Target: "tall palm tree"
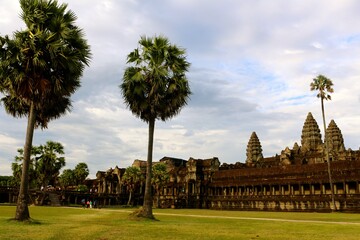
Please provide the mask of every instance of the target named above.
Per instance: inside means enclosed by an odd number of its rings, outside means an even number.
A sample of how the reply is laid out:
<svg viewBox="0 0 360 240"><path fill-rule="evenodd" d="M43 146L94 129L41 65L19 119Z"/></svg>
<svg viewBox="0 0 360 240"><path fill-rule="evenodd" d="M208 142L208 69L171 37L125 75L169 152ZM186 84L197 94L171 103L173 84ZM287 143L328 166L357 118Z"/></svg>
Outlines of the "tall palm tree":
<svg viewBox="0 0 360 240"><path fill-rule="evenodd" d="M70 97L80 86L80 78L86 65L88 65L91 55L89 46L84 38L82 30L75 25L76 15L68 9L66 4L59 5L56 0L20 0L22 12L20 16L26 25L26 29L14 32L13 38L6 36L0 38L0 90L6 97L2 99L8 112L16 117L27 116L28 120L24 150L24 158L21 181L15 219L21 221L30 219L28 208L28 174L30 154L34 130L36 126L46 127L48 122L65 114L70 107Z"/></svg>
<svg viewBox="0 0 360 240"><path fill-rule="evenodd" d="M334 192L332 178L330 162L329 153L328 142L325 137L326 129L325 111L324 108L324 100L331 100L331 95L329 94L334 92L334 91L332 87L333 85L332 81L326 77L322 75L318 75L317 77L312 80L314 81L310 84L310 88L312 92L314 90L318 91L317 97L321 99L321 106L323 122L324 134L324 138L326 153L326 159L327 163L329 180L331 192L331 195L333 210L336 210L336 208L334 196Z"/></svg>
<svg viewBox="0 0 360 240"><path fill-rule="evenodd" d="M143 180L143 177L140 168L132 166L127 168L126 169L121 179L122 184L126 185L129 192L129 196L127 205L130 205L132 201L132 196L136 188Z"/></svg>
<svg viewBox="0 0 360 240"><path fill-rule="evenodd" d="M125 102L135 116L148 123L149 127L149 134L146 175L145 192L143 210L137 215L148 218L153 218L152 209L151 176L152 166L153 144L155 121L157 119L164 121L173 117L178 114L183 106L187 104L187 101L191 93L188 81L185 75L190 65L186 60L185 50L171 44L166 37L160 36L151 38L143 36L139 41L139 46L127 56L127 63L131 65L126 68L123 77L123 81L120 86Z"/></svg>

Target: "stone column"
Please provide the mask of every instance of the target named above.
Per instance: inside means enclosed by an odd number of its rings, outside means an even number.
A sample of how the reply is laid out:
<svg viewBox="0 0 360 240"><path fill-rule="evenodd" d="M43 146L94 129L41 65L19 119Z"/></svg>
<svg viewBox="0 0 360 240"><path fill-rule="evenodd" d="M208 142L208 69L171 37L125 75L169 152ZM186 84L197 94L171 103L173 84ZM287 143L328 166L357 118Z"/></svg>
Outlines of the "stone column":
<svg viewBox="0 0 360 240"><path fill-rule="evenodd" d="M349 194L349 184L345 182L343 183L344 187L344 194Z"/></svg>
<svg viewBox="0 0 360 240"><path fill-rule="evenodd" d="M288 184L288 195L292 195L291 190L291 186L292 185Z"/></svg>

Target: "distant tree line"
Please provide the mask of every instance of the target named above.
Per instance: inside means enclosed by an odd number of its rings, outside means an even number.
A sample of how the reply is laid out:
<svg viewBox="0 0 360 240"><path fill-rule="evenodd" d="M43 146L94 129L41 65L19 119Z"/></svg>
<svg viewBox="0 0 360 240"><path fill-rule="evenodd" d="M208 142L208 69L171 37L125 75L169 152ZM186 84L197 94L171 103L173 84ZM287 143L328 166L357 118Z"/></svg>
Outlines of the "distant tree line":
<svg viewBox="0 0 360 240"><path fill-rule="evenodd" d="M46 144L38 146L32 146L29 170L29 187L32 189L45 189L49 186L60 186L66 189L70 186L75 187L82 185L84 181L89 174L89 170L86 163L78 163L74 169L65 169L61 175L60 171L66 164L64 153L64 148L61 143L49 141ZM22 148L17 150L18 154L14 159L12 166L13 176L4 176L0 178L0 186L7 186L20 187L22 168L24 155L24 151Z"/></svg>
<svg viewBox="0 0 360 240"><path fill-rule="evenodd" d="M13 177L14 176L0 176L0 187L12 187L16 185L14 185L15 183Z"/></svg>
<svg viewBox="0 0 360 240"><path fill-rule="evenodd" d="M85 180L89 174L89 170L87 164L83 162L81 162L76 165L74 169L65 169L61 175L59 177L59 182L61 186L65 189L76 186L76 190L82 190L80 191L86 190L87 187L83 184Z"/></svg>

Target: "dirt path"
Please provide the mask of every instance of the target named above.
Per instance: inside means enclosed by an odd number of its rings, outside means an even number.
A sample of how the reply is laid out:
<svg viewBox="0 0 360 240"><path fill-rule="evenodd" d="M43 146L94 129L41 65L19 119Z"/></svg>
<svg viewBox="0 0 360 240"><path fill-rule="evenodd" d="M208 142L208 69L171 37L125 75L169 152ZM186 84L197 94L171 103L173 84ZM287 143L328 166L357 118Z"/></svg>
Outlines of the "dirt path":
<svg viewBox="0 0 360 240"><path fill-rule="evenodd" d="M360 223L358 222L338 222L330 221L310 220L301 220L285 219L267 218L263 218L243 217L232 217L222 216L202 215L182 214L161 213L156 213L153 215L164 215L173 216L186 217L207 218L226 219L249 220L270 221L285 222L306 223L328 224L351 225L360 225Z"/></svg>
<svg viewBox="0 0 360 240"><path fill-rule="evenodd" d="M305 223L327 224L348 225L359 225L360 227L360 222L350 222L332 221L310 220L303 220L285 219L267 218L245 217L237 217L221 216L205 215L185 214L161 213L157 212L153 214L155 215L172 216L184 217L205 218L225 219L244 220L248 220L267 221L284 222ZM130 213L132 212L131 210L111 209L98 209L104 211L114 211Z"/></svg>

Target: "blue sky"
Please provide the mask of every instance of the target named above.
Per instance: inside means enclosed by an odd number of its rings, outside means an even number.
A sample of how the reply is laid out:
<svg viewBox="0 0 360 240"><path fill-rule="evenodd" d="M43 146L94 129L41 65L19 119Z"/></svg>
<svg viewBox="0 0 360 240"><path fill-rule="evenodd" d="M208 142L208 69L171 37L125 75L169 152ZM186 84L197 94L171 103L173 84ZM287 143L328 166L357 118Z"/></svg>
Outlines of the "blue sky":
<svg viewBox="0 0 360 240"><path fill-rule="evenodd" d="M147 125L132 115L125 106L118 86L121 82L123 72L126 66L126 55L136 47L140 36L166 35L174 44L187 49L187 58L191 65L188 77L193 94L189 103L176 117L166 122L157 122L155 131L154 160L167 156L186 159L190 157L199 158L219 157L222 163L244 162L246 158L246 146L252 132L256 132L262 144L264 156L270 157L296 142L300 144L302 127L308 112L312 112L317 122L321 123L320 102L310 90L309 83L319 74L323 74L333 80L335 90L332 101L326 102L327 124L333 118L344 135L346 148L358 149L360 145L360 83L360 31L358 27L360 23L360 2L355 0L336 1L284 0L231 1L199 0L140 1L136 0L67 0L68 8L74 11L78 17L77 23L84 31L92 50L93 58L90 67L86 68L82 80L82 87L73 95L73 111L61 119L51 122L45 131L35 130L34 145L44 144L47 140L60 141L65 147L67 168L72 168L79 162L87 162L92 176L99 170L105 170L111 167L127 167L136 159L146 159L147 139ZM0 106L0 175L10 175L12 162L18 148L24 146L26 119L15 119L5 113ZM17 0L0 0L0 35L8 34L25 27L19 18L20 8Z"/></svg>

